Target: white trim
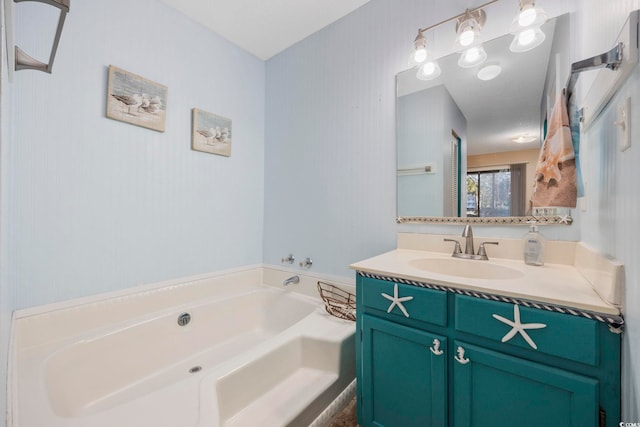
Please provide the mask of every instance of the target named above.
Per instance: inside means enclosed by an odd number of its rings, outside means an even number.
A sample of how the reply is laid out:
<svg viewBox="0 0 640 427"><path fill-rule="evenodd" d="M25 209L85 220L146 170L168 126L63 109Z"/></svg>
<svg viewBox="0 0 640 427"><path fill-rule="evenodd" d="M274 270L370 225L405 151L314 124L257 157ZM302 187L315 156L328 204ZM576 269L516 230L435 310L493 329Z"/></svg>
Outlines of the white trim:
<svg viewBox="0 0 640 427"><path fill-rule="evenodd" d="M8 82L12 84L15 71L15 58L14 37L13 20L14 22L13 4L13 0L3 0L4 4L4 22L2 26L5 32L5 42L7 57L7 68ZM0 70L2 70L1 66Z"/></svg>
<svg viewBox="0 0 640 427"><path fill-rule="evenodd" d="M233 268L225 270L172 279L156 283L136 285L125 289L76 298L70 300L15 310L14 315L16 320L22 318L70 308L83 305L106 301L137 294L156 291L156 290L173 286L185 285L191 282L216 277L262 268L262 264L256 264L247 266Z"/></svg>
<svg viewBox="0 0 640 427"><path fill-rule="evenodd" d="M9 329L10 333L8 349L6 379L5 422L6 427L18 426L18 421L17 417L18 411L17 405L18 405L16 397L18 392L17 384L14 378L15 370L14 366L17 360L17 346L15 340L15 335L13 332L13 328L16 319L15 312L13 312L10 327Z"/></svg>

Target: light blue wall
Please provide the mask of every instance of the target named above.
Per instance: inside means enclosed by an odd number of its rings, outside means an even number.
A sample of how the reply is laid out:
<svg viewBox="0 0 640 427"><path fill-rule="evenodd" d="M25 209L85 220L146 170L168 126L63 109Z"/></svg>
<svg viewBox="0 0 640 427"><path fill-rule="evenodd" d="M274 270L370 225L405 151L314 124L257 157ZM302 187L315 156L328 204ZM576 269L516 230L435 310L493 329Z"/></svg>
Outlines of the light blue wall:
<svg viewBox="0 0 640 427"><path fill-rule="evenodd" d="M399 168L411 168L432 165L433 173L412 175L402 175L397 177L398 206L403 208L397 212L401 216L452 216L451 185L452 129L466 142L466 121L457 105L444 85L439 85L434 87L399 97L397 103L397 162Z"/></svg>
<svg viewBox="0 0 640 427"><path fill-rule="evenodd" d="M398 204L402 209L399 214L405 216L443 216L443 203L442 190L444 186L444 156L439 144L447 144L449 139L443 139L443 133L445 111L442 107L445 97L450 96L443 85L435 87L410 94L398 98L396 114L398 118L397 135L398 144L397 157L398 168L409 168L427 165L433 166L433 173L414 175L398 176Z"/></svg>
<svg viewBox="0 0 640 427"><path fill-rule="evenodd" d="M14 94L6 119L11 125L9 178L13 184L9 202L9 280L14 309L232 267L262 262L264 147L264 63L158 1L99 0L74 2L64 28L52 75L33 71L18 71L11 86ZM107 71L109 63L168 86L167 125L165 134L105 118ZM191 150L191 109L195 107L233 119L232 155L228 158ZM46 59L51 41L38 27L46 28L50 8L28 3L16 5L16 41L26 52L43 52Z"/></svg>

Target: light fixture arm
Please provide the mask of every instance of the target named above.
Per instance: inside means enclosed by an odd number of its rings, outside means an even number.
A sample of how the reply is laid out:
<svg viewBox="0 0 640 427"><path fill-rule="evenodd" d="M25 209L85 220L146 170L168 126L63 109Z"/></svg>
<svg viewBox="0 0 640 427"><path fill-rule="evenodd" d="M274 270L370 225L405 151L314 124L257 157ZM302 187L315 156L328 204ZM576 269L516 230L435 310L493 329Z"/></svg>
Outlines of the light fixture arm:
<svg viewBox="0 0 640 427"><path fill-rule="evenodd" d="M463 13L449 18L441 21L437 23L424 28L419 28L418 31L420 32L424 32L436 27L442 24L453 21L465 16L468 13L472 15L478 11L481 10L487 6L496 2L500 0L491 0L477 7L472 9L468 9Z"/></svg>
<svg viewBox="0 0 640 427"><path fill-rule="evenodd" d="M50 5L59 9L60 10L60 14L56 31L48 63L44 63L33 58L17 46L15 46L15 71L30 69L51 73L52 67L57 50L66 16L70 8L70 0L12 0L16 3L27 1L34 1Z"/></svg>

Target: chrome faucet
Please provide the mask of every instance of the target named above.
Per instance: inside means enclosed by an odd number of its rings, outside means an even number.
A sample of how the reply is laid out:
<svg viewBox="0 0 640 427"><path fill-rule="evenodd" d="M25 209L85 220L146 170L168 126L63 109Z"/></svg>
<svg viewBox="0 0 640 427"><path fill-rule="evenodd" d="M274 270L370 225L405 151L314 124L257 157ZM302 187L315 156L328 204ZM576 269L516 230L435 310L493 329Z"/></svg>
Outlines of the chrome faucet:
<svg viewBox="0 0 640 427"><path fill-rule="evenodd" d="M474 250L473 232L471 227L468 223L464 228L462 233L462 237L465 237L466 241L465 246L465 252L463 253L472 255L475 253Z"/></svg>
<svg viewBox="0 0 640 427"><path fill-rule="evenodd" d="M283 281L283 286L287 286L293 284L298 284L300 280L298 275L294 275L296 276L292 276Z"/></svg>
<svg viewBox="0 0 640 427"><path fill-rule="evenodd" d="M467 224L463 230L462 235L466 240L464 253L462 253L460 242L454 239L449 239L445 238L444 241L454 242L455 244L454 250L451 257L474 260L488 260L485 247L486 244L492 244L497 245L500 243L493 241L487 241L480 244L477 254L475 253L474 248L473 234L471 226Z"/></svg>

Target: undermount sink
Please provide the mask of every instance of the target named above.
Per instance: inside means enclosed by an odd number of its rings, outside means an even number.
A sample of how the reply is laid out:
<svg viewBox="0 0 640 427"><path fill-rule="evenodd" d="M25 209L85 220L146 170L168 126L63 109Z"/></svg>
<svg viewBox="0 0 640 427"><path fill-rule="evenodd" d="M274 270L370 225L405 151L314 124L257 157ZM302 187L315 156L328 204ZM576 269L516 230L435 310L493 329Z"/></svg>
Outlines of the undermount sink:
<svg viewBox="0 0 640 427"><path fill-rule="evenodd" d="M471 260L448 258L425 258L408 261L411 266L422 270L438 274L476 279L497 280L503 280L514 279L522 277L523 273L519 270L504 266L491 263L487 261Z"/></svg>

